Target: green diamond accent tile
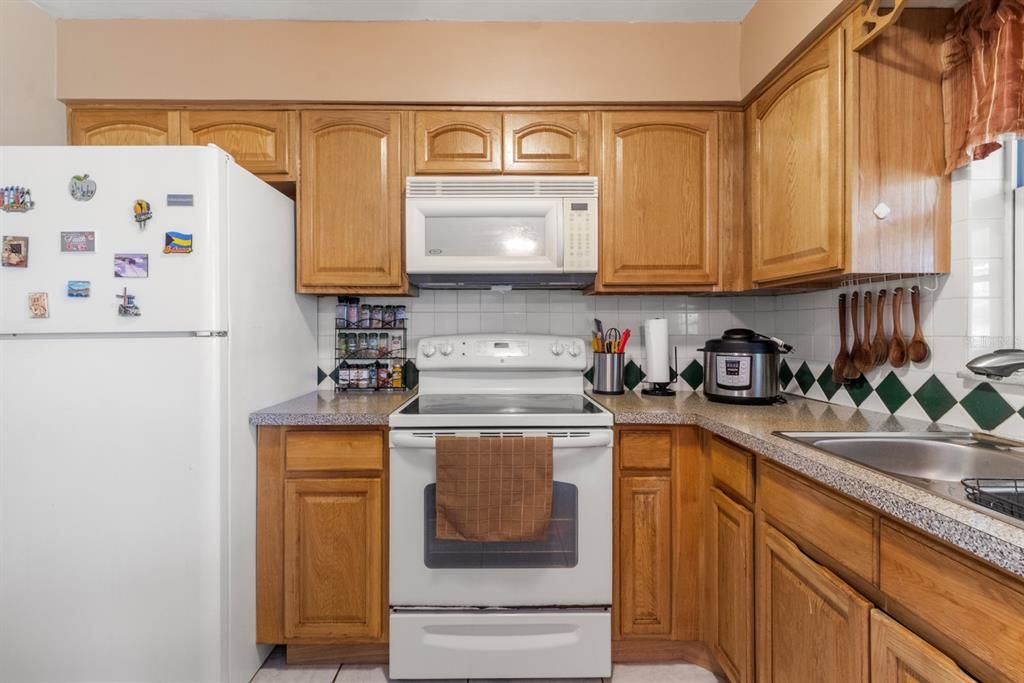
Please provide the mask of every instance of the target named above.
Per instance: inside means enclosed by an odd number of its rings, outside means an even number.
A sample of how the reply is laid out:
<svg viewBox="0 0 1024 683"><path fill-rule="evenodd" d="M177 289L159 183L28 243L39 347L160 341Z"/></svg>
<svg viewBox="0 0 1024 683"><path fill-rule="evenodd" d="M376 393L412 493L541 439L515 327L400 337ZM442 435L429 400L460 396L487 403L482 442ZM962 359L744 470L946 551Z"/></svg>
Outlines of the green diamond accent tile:
<svg viewBox="0 0 1024 683"><path fill-rule="evenodd" d="M779 371L779 377L782 388L785 388L793 378L793 373L786 360L782 360Z"/></svg>
<svg viewBox="0 0 1024 683"><path fill-rule="evenodd" d="M817 378L817 383L829 400L841 389L841 385L835 383L832 378L833 368L829 363Z"/></svg>
<svg viewBox="0 0 1024 683"><path fill-rule="evenodd" d="M905 402L911 398L911 395L897 375L891 371L878 385L875 389L876 392L891 413L895 413Z"/></svg>
<svg viewBox="0 0 1024 683"><path fill-rule="evenodd" d="M845 385L847 391L855 405L859 407L874 390L866 378L862 376Z"/></svg>
<svg viewBox="0 0 1024 683"><path fill-rule="evenodd" d="M982 429L989 430L994 429L1014 413L1013 409L989 383L982 383L961 399L960 404L971 417Z"/></svg>
<svg viewBox="0 0 1024 683"><path fill-rule="evenodd" d="M814 384L815 380L814 376L805 361L800 366L794 376L803 393L806 394Z"/></svg>
<svg viewBox="0 0 1024 683"><path fill-rule="evenodd" d="M642 370L640 366L636 365L632 360L628 361L623 370L623 381L626 388L631 391L640 384L646 375Z"/></svg>
<svg viewBox="0 0 1024 683"><path fill-rule="evenodd" d="M676 381L680 374L670 365L669 369L670 383Z"/></svg>
<svg viewBox="0 0 1024 683"><path fill-rule="evenodd" d="M681 373L681 377L693 390L697 390L703 382L704 374L701 364L697 360L692 360Z"/></svg>
<svg viewBox="0 0 1024 683"><path fill-rule="evenodd" d="M584 378L593 386L594 374L595 370L593 366L592 366L584 372Z"/></svg>
<svg viewBox="0 0 1024 683"><path fill-rule="evenodd" d="M339 365L328 375L336 384L339 380L340 365Z"/></svg>
<svg viewBox="0 0 1024 683"><path fill-rule="evenodd" d="M329 376L324 372L321 368L317 367L317 383L316 381L317 387L325 379Z"/></svg>
<svg viewBox="0 0 1024 683"><path fill-rule="evenodd" d="M957 404L954 397L936 376L933 375L914 393L914 397L931 420L937 421Z"/></svg>

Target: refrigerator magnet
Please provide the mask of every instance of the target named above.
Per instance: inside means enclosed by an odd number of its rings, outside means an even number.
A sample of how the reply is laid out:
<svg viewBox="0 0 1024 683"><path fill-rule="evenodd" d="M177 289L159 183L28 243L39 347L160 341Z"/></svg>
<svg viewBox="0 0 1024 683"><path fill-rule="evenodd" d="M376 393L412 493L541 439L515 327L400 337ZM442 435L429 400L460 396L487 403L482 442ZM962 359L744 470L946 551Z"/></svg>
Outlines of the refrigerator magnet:
<svg viewBox="0 0 1024 683"><path fill-rule="evenodd" d="M67 296L70 298L89 298L91 295L91 290L90 281L71 280L67 282Z"/></svg>
<svg viewBox="0 0 1024 683"><path fill-rule="evenodd" d="M83 175L74 175L69 182L68 189L71 197L77 201L88 201L92 199L96 192L97 188L95 181L90 178L88 173Z"/></svg>
<svg viewBox="0 0 1024 683"><path fill-rule="evenodd" d="M135 295L129 294L126 286L121 294L114 296L122 301L118 306L118 315L122 317L136 317L141 316L141 311L135 301Z"/></svg>
<svg viewBox="0 0 1024 683"><path fill-rule="evenodd" d="M88 253L95 252L95 231L62 231L60 250L63 253Z"/></svg>
<svg viewBox="0 0 1024 683"><path fill-rule="evenodd" d="M174 232L165 232L165 245L163 253L168 254L185 254L193 252L192 245L193 241L192 234L188 233Z"/></svg>
<svg viewBox="0 0 1024 683"><path fill-rule="evenodd" d="M0 264L4 267L27 268L29 240L28 236L4 236L2 242L2 252L0 252Z"/></svg>
<svg viewBox="0 0 1024 683"><path fill-rule="evenodd" d="M114 276L117 278L148 278L149 272L149 259L148 254L139 253L114 254Z"/></svg>
<svg viewBox="0 0 1024 683"><path fill-rule="evenodd" d="M32 199L31 192L28 188L17 186L7 186L0 189L0 195L2 195L2 203L0 207L4 212L13 212L24 213L34 208L34 202Z"/></svg>
<svg viewBox="0 0 1024 683"><path fill-rule="evenodd" d="M145 228L147 222L151 219L153 215L150 204L147 200L139 199L134 202L133 209L134 219L140 228Z"/></svg>
<svg viewBox="0 0 1024 683"><path fill-rule="evenodd" d="M49 318L49 312L48 293L44 292L33 292L28 295L29 299L29 312L30 318L36 319Z"/></svg>

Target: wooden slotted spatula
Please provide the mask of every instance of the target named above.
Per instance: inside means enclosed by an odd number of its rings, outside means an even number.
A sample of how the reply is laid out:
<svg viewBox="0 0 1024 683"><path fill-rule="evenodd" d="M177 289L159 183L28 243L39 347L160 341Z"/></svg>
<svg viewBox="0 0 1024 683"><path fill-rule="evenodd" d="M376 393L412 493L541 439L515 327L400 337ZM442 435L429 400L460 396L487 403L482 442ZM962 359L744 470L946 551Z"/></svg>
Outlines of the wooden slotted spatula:
<svg viewBox="0 0 1024 683"><path fill-rule="evenodd" d="M832 378L834 383L839 384L848 383L845 375L846 367L851 362L847 352L846 303L846 294L840 294L838 301L839 329L840 333L840 348L833 364L833 369Z"/></svg>
<svg viewBox="0 0 1024 683"><path fill-rule="evenodd" d="M871 344L872 362L874 367L880 366L887 361L888 353L888 343L885 336L884 314L887 291L883 288L878 294L876 320L876 330L874 338Z"/></svg>
<svg viewBox="0 0 1024 683"><path fill-rule="evenodd" d="M903 336L901 319L902 315L902 309L903 287L897 287L894 292L892 311L893 323L893 331L889 346L888 357L888 361L893 368L903 367L907 362L907 342Z"/></svg>
<svg viewBox="0 0 1024 683"><path fill-rule="evenodd" d="M859 328L860 323L858 309L859 292L853 292L850 296L851 315L850 317L854 338L849 357L849 361L844 367L844 376L847 381L852 381L861 376L861 372L857 367L855 361L856 354L861 344Z"/></svg>
<svg viewBox="0 0 1024 683"><path fill-rule="evenodd" d="M907 353L910 360L914 362L921 362L927 359L930 352L929 347L925 340L921 326L920 305L920 292L919 287L915 285L911 289L911 301L915 327L914 333L907 349Z"/></svg>
<svg viewBox="0 0 1024 683"><path fill-rule="evenodd" d="M872 316L871 297L871 292L868 291L863 293L863 308L864 312L863 325L863 334L859 345L856 345L853 354L853 361L855 366L861 373L865 373L873 367L873 355L871 349L871 320Z"/></svg>

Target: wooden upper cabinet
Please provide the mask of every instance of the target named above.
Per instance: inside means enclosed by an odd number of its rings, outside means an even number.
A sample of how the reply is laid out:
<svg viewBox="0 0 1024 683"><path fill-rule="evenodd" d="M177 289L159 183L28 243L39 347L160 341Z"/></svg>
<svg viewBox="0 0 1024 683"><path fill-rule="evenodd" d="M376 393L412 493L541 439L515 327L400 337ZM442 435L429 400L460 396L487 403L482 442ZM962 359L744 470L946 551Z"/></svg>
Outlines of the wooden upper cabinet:
<svg viewBox="0 0 1024 683"><path fill-rule="evenodd" d="M750 155L752 170L752 278L759 283L839 269L844 265L845 226L844 201L844 33L838 30L817 44L790 67L753 105L747 114L752 130L752 148Z"/></svg>
<svg viewBox="0 0 1024 683"><path fill-rule="evenodd" d="M615 286L641 286L664 287L715 284L718 278L719 160L717 114L713 112L607 112L602 115L601 144L602 148L600 254L599 289L613 290Z"/></svg>
<svg viewBox="0 0 1024 683"><path fill-rule="evenodd" d="M195 110L181 112L181 143L188 145L214 144L231 154L240 165L255 174L262 176L275 176L277 180L295 179L297 163L298 113L293 111L217 111Z"/></svg>
<svg viewBox="0 0 1024 683"><path fill-rule="evenodd" d="M376 640L383 635L383 562L382 480L378 478L366 479L293 479L285 482L284 503L284 528L285 638L300 638Z"/></svg>
<svg viewBox="0 0 1024 683"><path fill-rule="evenodd" d="M415 172L419 174L500 173L502 166L501 146L502 142L502 116L500 112L438 111L419 111L414 113L415 127Z"/></svg>
<svg viewBox="0 0 1024 683"><path fill-rule="evenodd" d="M754 663L754 585L753 513L724 494L721 490L714 488L711 493L711 524L708 538L709 594L711 602L707 640L731 683L752 683Z"/></svg>
<svg viewBox="0 0 1024 683"><path fill-rule="evenodd" d="M180 120L179 111L157 110L101 109L72 109L69 114L69 140L71 145L111 145L128 146L171 145L180 144Z"/></svg>
<svg viewBox="0 0 1024 683"><path fill-rule="evenodd" d="M672 519L671 480L670 476L646 477L623 476L619 483L620 526L618 535L619 555L619 604L618 615L620 632L624 637L639 636L671 636L673 629L672 617L673 599L672 575L673 530Z"/></svg>
<svg viewBox="0 0 1024 683"><path fill-rule="evenodd" d="M297 291L307 293L364 292L401 292L405 283L402 267L402 172L400 164L401 115L397 112L315 110L301 112L301 139L302 167L299 194L299 222L297 236Z"/></svg>
<svg viewBox="0 0 1024 683"><path fill-rule="evenodd" d="M760 524L756 579L757 679L759 683L789 683L799 681L829 681L833 683L866 683L869 679L869 616L871 605L836 576L804 555L795 544L769 525Z"/></svg>
<svg viewBox="0 0 1024 683"><path fill-rule="evenodd" d="M966 674L949 658L881 611L876 609L871 611L871 683L970 683L975 680Z"/></svg>
<svg viewBox="0 0 1024 683"><path fill-rule="evenodd" d="M502 123L504 160L503 167L505 174L585 174L589 172L590 116L588 112L517 112L504 114Z"/></svg>

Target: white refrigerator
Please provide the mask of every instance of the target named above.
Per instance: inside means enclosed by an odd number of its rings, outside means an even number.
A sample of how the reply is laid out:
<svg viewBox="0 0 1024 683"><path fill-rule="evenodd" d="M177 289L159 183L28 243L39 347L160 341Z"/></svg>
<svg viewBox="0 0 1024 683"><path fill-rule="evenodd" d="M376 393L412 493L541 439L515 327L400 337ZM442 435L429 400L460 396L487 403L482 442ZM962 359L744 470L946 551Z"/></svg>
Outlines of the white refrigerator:
<svg viewBox="0 0 1024 683"><path fill-rule="evenodd" d="M316 299L294 293L294 203L234 163L227 153L211 147L0 147L0 188L25 188L31 193L31 209L23 190L6 190L0 226L6 250L0 273L0 678L21 683L89 681L245 682L252 677L268 650L255 644L255 547L256 441L250 411L315 389Z"/></svg>

